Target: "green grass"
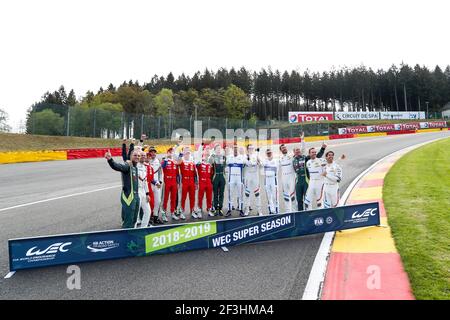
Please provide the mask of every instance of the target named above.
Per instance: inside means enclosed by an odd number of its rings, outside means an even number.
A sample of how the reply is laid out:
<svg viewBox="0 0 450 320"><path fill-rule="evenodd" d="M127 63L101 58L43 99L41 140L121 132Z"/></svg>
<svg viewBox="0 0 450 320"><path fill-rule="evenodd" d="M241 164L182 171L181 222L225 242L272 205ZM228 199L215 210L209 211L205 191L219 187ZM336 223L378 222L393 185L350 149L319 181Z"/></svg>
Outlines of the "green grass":
<svg viewBox="0 0 450 320"><path fill-rule="evenodd" d="M73 137L55 136L35 135L0 133L0 152L10 151L31 150L42 150L65 149L88 148L108 148L121 147L122 140L93 138ZM145 143L154 145L165 144L169 141L162 140L146 140Z"/></svg>
<svg viewBox="0 0 450 320"><path fill-rule="evenodd" d="M450 137L424 146L409 153L403 157L391 168L384 181L383 198L395 242L410 280L414 294L417 299L435 299L446 300L450 299Z"/></svg>

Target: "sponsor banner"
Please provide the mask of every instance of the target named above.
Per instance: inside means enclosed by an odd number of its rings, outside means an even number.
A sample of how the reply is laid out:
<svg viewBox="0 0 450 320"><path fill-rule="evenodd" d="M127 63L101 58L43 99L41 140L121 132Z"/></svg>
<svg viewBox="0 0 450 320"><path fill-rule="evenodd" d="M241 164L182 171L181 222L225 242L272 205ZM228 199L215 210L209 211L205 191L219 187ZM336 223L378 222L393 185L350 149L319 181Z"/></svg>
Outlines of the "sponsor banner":
<svg viewBox="0 0 450 320"><path fill-rule="evenodd" d="M414 120L425 119L425 112L380 112L380 120Z"/></svg>
<svg viewBox="0 0 450 320"><path fill-rule="evenodd" d="M337 129L339 130L339 134L343 135L344 134L353 134L364 133L368 133L368 127L366 126L356 126L352 127L342 128Z"/></svg>
<svg viewBox="0 0 450 320"><path fill-rule="evenodd" d="M378 120L380 115L379 116L379 112L335 112L334 116L334 120Z"/></svg>
<svg viewBox="0 0 450 320"><path fill-rule="evenodd" d="M435 122L420 122L420 127L421 129L438 128L443 128L447 127L447 122L445 121L437 121Z"/></svg>
<svg viewBox="0 0 450 320"><path fill-rule="evenodd" d="M50 266L130 257L147 256L151 255L228 246L293 237L317 233L371 226L380 224L380 216L378 202L362 204L352 205L334 208L264 216L226 219L220 220L160 226L140 229L130 229L60 235L32 238L13 239L8 241L9 249L10 271Z"/></svg>
<svg viewBox="0 0 450 320"><path fill-rule="evenodd" d="M312 122L325 121L338 120L342 121L363 120L416 120L425 119L425 112L378 112L374 111L370 112L365 112L362 111L358 112L293 112L289 112L289 123Z"/></svg>
<svg viewBox="0 0 450 320"><path fill-rule="evenodd" d="M343 128L339 128L337 132L341 135L346 134L371 133L389 132L396 131L407 131L423 129L434 128L443 128L447 127L447 123L444 121L438 121L436 122L423 122L396 124L387 124L366 126L366 127L362 126L358 126Z"/></svg>
<svg viewBox="0 0 450 320"><path fill-rule="evenodd" d="M381 132L394 131L395 129L395 125L393 124L383 124L381 125L376 125L368 126L368 132Z"/></svg>
<svg viewBox="0 0 450 320"><path fill-rule="evenodd" d="M418 123L403 123L401 124L395 124L395 130L416 130L420 129L420 124Z"/></svg>
<svg viewBox="0 0 450 320"><path fill-rule="evenodd" d="M311 122L328 121L332 121L333 119L333 112L289 112L289 123Z"/></svg>

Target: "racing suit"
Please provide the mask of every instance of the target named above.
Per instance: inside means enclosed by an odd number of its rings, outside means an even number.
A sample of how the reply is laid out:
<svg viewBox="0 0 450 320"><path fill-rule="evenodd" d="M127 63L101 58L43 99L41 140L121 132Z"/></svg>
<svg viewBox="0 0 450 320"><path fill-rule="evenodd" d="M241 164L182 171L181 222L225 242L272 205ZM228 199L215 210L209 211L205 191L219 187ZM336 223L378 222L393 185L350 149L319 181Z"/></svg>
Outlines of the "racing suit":
<svg viewBox="0 0 450 320"><path fill-rule="evenodd" d="M243 200L242 195L243 183L243 179L244 157L240 155L235 156L231 155L227 157L228 181L228 209L230 212L233 208L233 204L237 203L238 210L243 211Z"/></svg>
<svg viewBox="0 0 450 320"><path fill-rule="evenodd" d="M137 167L133 165L117 163L111 158L108 162L109 165L113 170L121 172L122 176L122 191L121 195L122 213L122 228L134 228L137 218L139 211L139 196L138 192L139 178Z"/></svg>
<svg viewBox="0 0 450 320"><path fill-rule="evenodd" d="M317 208L322 199L323 185L324 180L322 174L324 172L326 164L326 159L316 158L314 159L310 159L306 164L307 169L309 174L309 183L304 202L307 207L307 210L311 210Z"/></svg>
<svg viewBox="0 0 450 320"><path fill-rule="evenodd" d="M138 163L137 166L139 178L138 189L139 197L140 201L139 206L139 210L142 209L143 213L141 224L141 228L144 228L148 226L150 220L151 212L150 204L148 201L149 192L149 188L147 178L147 166L141 163Z"/></svg>
<svg viewBox="0 0 450 320"><path fill-rule="evenodd" d="M245 214L248 215L251 202L251 198L253 195L256 208L259 214L261 210L260 185L259 162L257 154L249 154L244 162L244 183L245 193L244 202Z"/></svg>
<svg viewBox="0 0 450 320"><path fill-rule="evenodd" d="M167 213L167 204L170 195L170 209L172 214L176 211L177 189L177 185L178 167L176 162L172 159L165 159L161 164L162 169L164 174L164 191L163 210Z"/></svg>
<svg viewBox="0 0 450 320"><path fill-rule="evenodd" d="M334 162L326 165L325 168L326 175L324 179L323 198L324 196L324 208L331 208L336 207L339 201L340 196L339 191L339 183L342 179L342 168L336 163Z"/></svg>
<svg viewBox="0 0 450 320"><path fill-rule="evenodd" d="M196 183L197 183L196 179L197 174L195 165L193 161L187 161L183 159L179 165L181 174L182 195L181 198L181 207L184 212L185 210L185 206L187 195L189 194L190 213L192 213L194 209L195 205L195 195Z"/></svg>
<svg viewBox="0 0 450 320"><path fill-rule="evenodd" d="M206 206L207 210L211 210L212 206L213 184L212 186L213 169L211 164L206 162L202 162L197 165L197 170L199 179L198 200L198 208L202 211L203 203L203 198L206 192Z"/></svg>
<svg viewBox="0 0 450 320"><path fill-rule="evenodd" d="M154 179L160 183L162 187L158 188L155 184L152 183L151 187L153 195L153 200L154 204L152 206L152 211L154 215L155 216L159 216L159 212L161 203L162 190L163 190L162 186L163 182L162 174L162 170L160 161L156 158L149 162L153 170L154 175Z"/></svg>
<svg viewBox="0 0 450 320"><path fill-rule="evenodd" d="M308 155L305 155L306 149L304 141L302 141L301 146L301 156L294 156L293 161L293 166L296 176L296 180L295 185L297 205L300 212L306 209L304 206L304 199L306 192L308 188L309 174L307 170L306 165L310 158ZM324 154L325 148L321 148L317 154L317 158L321 158Z"/></svg>
<svg viewBox="0 0 450 320"><path fill-rule="evenodd" d="M212 165L214 174L213 179L213 191L214 195L213 200L213 205L215 210L222 210L224 200L225 182L224 171L226 164L226 157L222 155L211 155L209 161Z"/></svg>
<svg viewBox="0 0 450 320"><path fill-rule="evenodd" d="M177 181L178 181L177 198L176 202L177 208L177 214L180 214L182 210L182 184L181 177L179 174ZM177 145L173 146L174 150L174 155L178 156L178 161L181 161L183 159L183 155L186 149L186 148L190 148L190 146L181 144L175 144ZM192 155L192 153L188 161L194 161L194 159Z"/></svg>
<svg viewBox="0 0 450 320"><path fill-rule="evenodd" d="M270 160L269 159L265 159L262 164L264 168L264 183L268 204L269 214L279 214L278 191L278 180L279 160L274 159Z"/></svg>
<svg viewBox="0 0 450 320"><path fill-rule="evenodd" d="M156 184L161 182L155 179L155 173L152 165L149 163L150 164L146 164L147 172L147 180L149 192L150 200L150 206L154 217L158 217L158 212L155 208L155 194L153 190L153 187L159 191L161 189L157 187L156 188Z"/></svg>
<svg viewBox="0 0 450 320"><path fill-rule="evenodd" d="M296 201L295 192L296 192L295 187L295 172L293 164L293 157L287 154L285 155L281 155L279 161L281 169L281 181L283 196L285 203L285 212L291 212L295 210L295 199Z"/></svg>

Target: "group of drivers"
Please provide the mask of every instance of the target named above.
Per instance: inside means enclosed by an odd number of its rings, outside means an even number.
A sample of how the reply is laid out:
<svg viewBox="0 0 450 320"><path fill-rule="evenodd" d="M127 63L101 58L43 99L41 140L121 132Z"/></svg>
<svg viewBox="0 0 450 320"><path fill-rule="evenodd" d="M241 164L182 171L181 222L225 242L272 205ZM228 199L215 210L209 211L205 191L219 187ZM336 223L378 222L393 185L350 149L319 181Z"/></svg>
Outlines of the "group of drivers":
<svg viewBox="0 0 450 320"><path fill-rule="evenodd" d="M265 150L265 158L260 157L259 149L250 143L246 148L235 145L224 149L221 144L200 145L192 152L190 146L176 145L168 149L166 155L158 160L156 148L144 145L142 137L137 146L132 142L127 153L125 139L122 145L123 164L115 162L109 152L104 155L112 169L122 172L122 227L127 228L142 227L169 222L169 216L172 221L186 220L185 212L189 212L191 219L202 219L204 214L229 217L235 209L241 217L248 216L254 207L257 215L263 215L261 208L261 186L263 185L266 193L268 214L279 214L279 188L284 198L284 212L289 212L315 209L319 207L328 208L337 206L339 199L339 183L342 179L342 169L334 160L334 151L328 151L323 159L326 147L323 143L318 153L315 148L310 148L306 156L304 136L302 132L300 146L295 146L292 156L284 144L279 147L281 154L279 158L275 158L271 149ZM225 188L228 194L228 206L225 214L223 209ZM186 199L189 198L189 208L186 208ZM202 206L206 197L206 207Z"/></svg>

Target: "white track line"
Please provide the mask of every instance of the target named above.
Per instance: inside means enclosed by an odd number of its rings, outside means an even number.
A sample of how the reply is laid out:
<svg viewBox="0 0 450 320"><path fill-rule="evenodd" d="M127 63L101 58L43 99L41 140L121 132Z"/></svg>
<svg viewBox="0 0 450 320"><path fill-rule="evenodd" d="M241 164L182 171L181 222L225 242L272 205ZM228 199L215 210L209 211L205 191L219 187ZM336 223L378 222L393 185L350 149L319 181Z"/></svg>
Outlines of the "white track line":
<svg viewBox="0 0 450 320"><path fill-rule="evenodd" d="M43 203L56 200L72 197L91 193L107 190L119 187L122 185L116 185L114 186L113 186L102 188L97 189L83 192L71 194L53 198L46 199L28 203L18 205L10 207L0 209L0 212L28 206L36 204Z"/></svg>
<svg viewBox="0 0 450 320"><path fill-rule="evenodd" d="M327 232L324 236L314 261L302 298L302 300L319 300L326 273L328 258L330 254L332 242L336 232ZM339 202L339 207L345 204L351 192L360 179L377 165L386 159L396 154L408 149L412 150L426 144L434 142L438 140L444 139L447 137L444 137L421 143L398 150L382 158L373 164L354 179L346 190Z"/></svg>
<svg viewBox="0 0 450 320"><path fill-rule="evenodd" d="M4 278L4 279L8 279L12 277L16 272L17 271L10 271Z"/></svg>

